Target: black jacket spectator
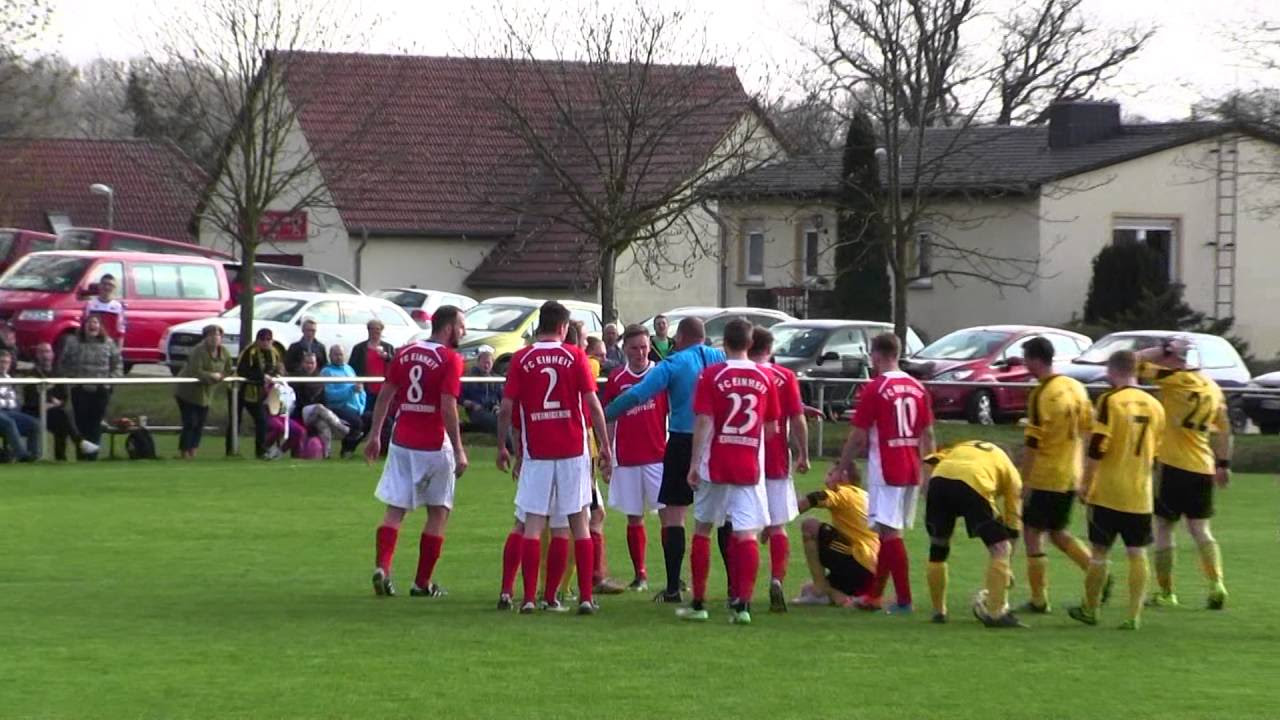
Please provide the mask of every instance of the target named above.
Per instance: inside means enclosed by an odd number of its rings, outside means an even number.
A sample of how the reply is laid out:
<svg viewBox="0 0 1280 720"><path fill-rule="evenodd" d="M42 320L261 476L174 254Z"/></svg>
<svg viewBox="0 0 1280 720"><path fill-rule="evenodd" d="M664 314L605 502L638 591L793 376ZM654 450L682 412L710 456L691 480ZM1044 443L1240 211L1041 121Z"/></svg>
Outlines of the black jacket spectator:
<svg viewBox="0 0 1280 720"><path fill-rule="evenodd" d="M285 353L284 362L285 369L289 375L301 375L300 367L303 355L309 351L317 357L319 364L323 365L328 357L328 348L317 339L308 341L305 337L290 345Z"/></svg>
<svg viewBox="0 0 1280 720"><path fill-rule="evenodd" d="M358 376L365 376L368 371L367 360L368 340L359 342L353 347L348 359L348 363ZM379 347L385 363L389 366L395 351L394 346L387 341L379 341Z"/></svg>

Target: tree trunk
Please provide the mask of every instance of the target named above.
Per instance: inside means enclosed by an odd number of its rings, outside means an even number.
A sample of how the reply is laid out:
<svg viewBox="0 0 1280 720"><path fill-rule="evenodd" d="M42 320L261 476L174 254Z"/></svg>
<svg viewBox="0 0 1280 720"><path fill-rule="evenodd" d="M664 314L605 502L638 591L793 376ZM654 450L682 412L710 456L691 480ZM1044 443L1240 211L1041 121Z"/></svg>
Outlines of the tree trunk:
<svg viewBox="0 0 1280 720"><path fill-rule="evenodd" d="M599 280L600 288L600 299L604 323L616 322L618 316L615 295L615 270L617 258L616 250L608 249L602 249L600 255L600 276Z"/></svg>
<svg viewBox="0 0 1280 720"><path fill-rule="evenodd" d="M240 288L238 300L240 307L240 321L239 325L240 339L239 349L242 353L254 340L252 333L254 332L253 323L255 290L256 254L257 237L244 237L241 243L241 269L239 275Z"/></svg>
<svg viewBox="0 0 1280 720"><path fill-rule="evenodd" d="M908 239L904 237L903 229L900 223L895 221L894 226L893 251L895 255L895 261L893 265L893 316L894 332L906 347L908 320L908 275L907 271L908 255Z"/></svg>

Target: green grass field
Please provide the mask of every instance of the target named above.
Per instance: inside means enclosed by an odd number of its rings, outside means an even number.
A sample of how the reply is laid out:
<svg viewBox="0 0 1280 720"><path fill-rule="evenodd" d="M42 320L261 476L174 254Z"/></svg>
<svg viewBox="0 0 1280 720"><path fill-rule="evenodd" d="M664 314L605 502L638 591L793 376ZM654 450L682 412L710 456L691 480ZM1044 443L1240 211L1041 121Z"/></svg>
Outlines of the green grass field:
<svg viewBox="0 0 1280 720"><path fill-rule="evenodd" d="M1025 631L986 631L968 616L969 597L978 586L984 554L979 542L957 540L952 559L951 625L928 624L924 538L917 532L909 539L918 612L908 618L824 608L794 608L785 617L759 612L750 628L728 626L721 610L708 625L683 625L646 595L604 597L599 617L524 615L495 612L501 544L510 526L512 483L492 469L492 451L475 449L472 469L460 482L457 508L436 578L452 592L440 601L406 597L416 560L418 515L403 534L394 569L402 597L375 600L368 588L373 531L382 511L371 495L377 471L358 462L264 463L210 457L192 464L169 461L0 467L0 635L0 717L368 717L635 718L673 717L1028 718L1257 718L1276 717L1275 654L1280 635L1274 477L1241 475L1221 498L1217 531L1223 546L1231 601L1224 613L1202 611L1203 587L1190 544L1180 537L1179 581L1186 608L1148 612L1142 632L1118 633L1119 607L1104 615L1104 627L1079 627L1063 612L1080 594L1081 574L1056 556L1050 571L1057 611ZM608 529L610 570L624 580L630 578L621 518L611 517ZM793 594L805 575L797 538L788 583ZM655 532L650 533L651 576L663 577ZM818 483L820 467L799 482L801 492ZM710 587L722 593L723 577L715 568ZM1026 599L1021 585L1011 600Z"/></svg>

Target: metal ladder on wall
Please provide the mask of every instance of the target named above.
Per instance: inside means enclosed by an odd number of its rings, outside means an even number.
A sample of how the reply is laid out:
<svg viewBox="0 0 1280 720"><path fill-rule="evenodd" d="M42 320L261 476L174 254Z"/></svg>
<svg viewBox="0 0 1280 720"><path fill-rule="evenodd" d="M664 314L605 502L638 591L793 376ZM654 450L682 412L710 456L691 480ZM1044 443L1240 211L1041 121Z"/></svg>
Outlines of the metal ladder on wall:
<svg viewBox="0 0 1280 720"><path fill-rule="evenodd" d="M1236 261L1238 186L1238 136L1232 135L1220 139L1217 144L1216 182L1216 223L1214 243L1215 269L1214 296L1214 319L1234 317Z"/></svg>

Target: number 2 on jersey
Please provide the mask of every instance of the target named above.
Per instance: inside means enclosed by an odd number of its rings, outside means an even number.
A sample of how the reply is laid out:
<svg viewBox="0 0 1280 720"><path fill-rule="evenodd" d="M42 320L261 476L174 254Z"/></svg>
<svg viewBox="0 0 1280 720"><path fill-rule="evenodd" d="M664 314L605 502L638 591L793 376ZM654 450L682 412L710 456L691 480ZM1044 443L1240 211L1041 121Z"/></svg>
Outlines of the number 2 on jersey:
<svg viewBox="0 0 1280 720"><path fill-rule="evenodd" d="M543 409L548 410L553 410L560 409L561 405L560 401L550 399L558 383L558 373L556 369L552 367L544 367L540 369L542 373L548 375L549 380L547 389L544 398Z"/></svg>

